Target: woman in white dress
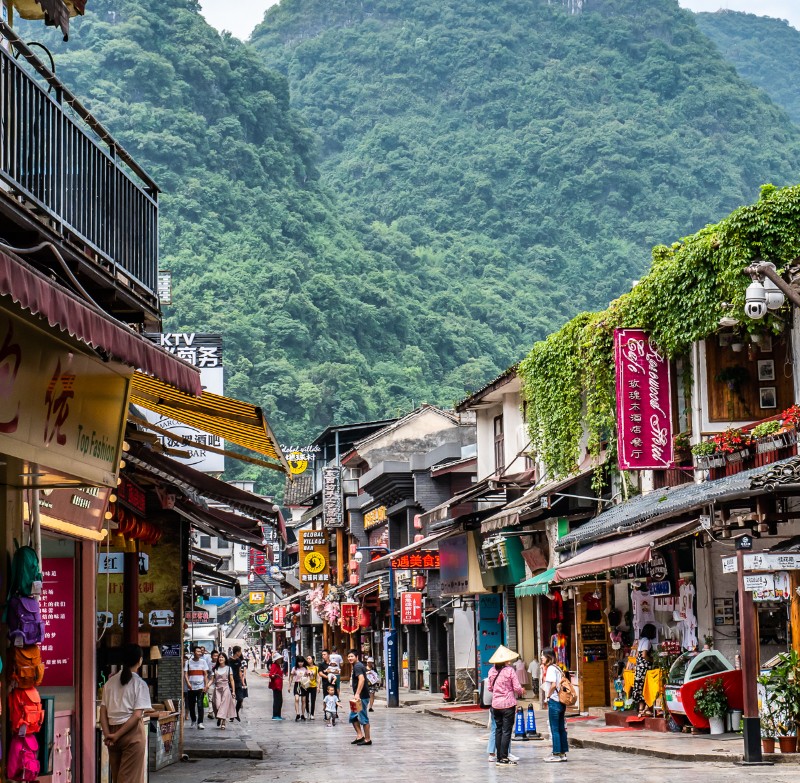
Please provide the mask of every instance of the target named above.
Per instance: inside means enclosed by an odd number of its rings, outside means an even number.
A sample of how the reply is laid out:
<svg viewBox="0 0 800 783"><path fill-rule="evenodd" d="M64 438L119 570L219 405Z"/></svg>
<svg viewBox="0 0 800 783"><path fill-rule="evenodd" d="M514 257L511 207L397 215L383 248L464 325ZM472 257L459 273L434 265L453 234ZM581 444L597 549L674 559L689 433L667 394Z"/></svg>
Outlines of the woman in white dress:
<svg viewBox="0 0 800 783"><path fill-rule="evenodd" d="M231 668L228 664L226 654L221 652L213 671L212 681L214 689L213 696L213 708L217 721L218 728L225 730L227 721L236 717L236 710L234 696L234 682Z"/></svg>

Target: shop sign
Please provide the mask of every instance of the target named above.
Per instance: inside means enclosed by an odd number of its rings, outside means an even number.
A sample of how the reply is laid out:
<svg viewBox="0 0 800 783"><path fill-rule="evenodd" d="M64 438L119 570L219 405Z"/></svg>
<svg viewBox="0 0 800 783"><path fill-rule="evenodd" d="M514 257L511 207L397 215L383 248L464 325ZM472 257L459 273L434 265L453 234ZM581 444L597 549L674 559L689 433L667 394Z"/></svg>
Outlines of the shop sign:
<svg viewBox="0 0 800 783"><path fill-rule="evenodd" d="M65 522L96 531L102 530L105 521L104 516L110 492L110 488L88 487L44 489L39 492L39 504L42 517Z"/></svg>
<svg viewBox="0 0 800 783"><path fill-rule="evenodd" d="M341 606L340 624L342 632L347 633L355 633L359 628L359 603L343 602Z"/></svg>
<svg viewBox="0 0 800 783"><path fill-rule="evenodd" d="M249 592L249 604L265 604L266 594L262 591L257 592Z"/></svg>
<svg viewBox="0 0 800 783"><path fill-rule="evenodd" d="M796 570L800 569L800 554L746 554L743 556L744 564L744 569L750 571L767 571L790 570Z"/></svg>
<svg viewBox="0 0 800 783"><path fill-rule="evenodd" d="M661 554L654 554L649 561L649 574L652 580L656 582L661 582L667 579L668 573L666 561Z"/></svg>
<svg viewBox="0 0 800 783"><path fill-rule="evenodd" d="M339 528L344 526L341 477L341 468L337 466L323 468L322 474L323 494L323 521L326 528Z"/></svg>
<svg viewBox="0 0 800 783"><path fill-rule="evenodd" d="M669 360L650 340L649 335L642 329L618 329L614 331L618 438L618 461L620 470L666 469L673 464L672 410Z"/></svg>
<svg viewBox="0 0 800 783"><path fill-rule="evenodd" d="M74 681L75 615L74 568L75 560L71 558L42 558L43 582L40 604L41 613L45 626L45 637L41 647L41 656L45 669L42 687L73 687Z"/></svg>
<svg viewBox="0 0 800 783"><path fill-rule="evenodd" d="M389 544L389 533L388 526L383 526L370 531L368 538L370 547L384 547L388 552ZM380 557L381 553L372 553Z"/></svg>
<svg viewBox="0 0 800 783"><path fill-rule="evenodd" d="M79 478L87 483L115 487L127 409L129 379L114 367L49 336L6 312L0 310L0 452Z"/></svg>
<svg viewBox="0 0 800 783"><path fill-rule="evenodd" d="M252 547L250 546L248 558L250 571L258 575L266 575L267 571L267 556L265 552Z"/></svg>
<svg viewBox="0 0 800 783"><path fill-rule="evenodd" d="M203 390L218 395L224 395L223 341L221 335L202 333L145 333L146 337L163 349L198 368ZM156 435L166 447L190 453L189 457L170 457L205 474L223 472L225 468L224 456L200 448L206 445L221 449L225 446L224 439L145 409L145 418L152 424L198 444L193 448L182 442L160 435Z"/></svg>
<svg viewBox="0 0 800 783"><path fill-rule="evenodd" d="M161 654L163 658L181 658L181 645L176 644L174 645L162 645L160 648Z"/></svg>
<svg viewBox="0 0 800 783"><path fill-rule="evenodd" d="M116 492L119 501L127 505L138 514L142 516L146 516L146 494L144 490L131 481L128 477L124 475L120 477L120 483Z"/></svg>
<svg viewBox="0 0 800 783"><path fill-rule="evenodd" d="M422 593L418 592L404 592L400 594L400 620L401 624L422 624Z"/></svg>
<svg viewBox="0 0 800 783"><path fill-rule="evenodd" d="M724 574L729 574L737 572L737 558L735 556L731 557L723 558L722 563L722 569Z"/></svg>
<svg viewBox="0 0 800 783"><path fill-rule="evenodd" d="M440 552L433 550L423 550L415 553L401 555L392 559L391 563L391 567L396 570L424 569L429 570L440 568Z"/></svg>
<svg viewBox="0 0 800 783"><path fill-rule="evenodd" d="M771 574L747 574L743 576L744 584L744 590L748 592L755 592L774 591L774 579Z"/></svg>
<svg viewBox="0 0 800 783"><path fill-rule="evenodd" d="M186 611L184 617L186 622L197 623L206 623L210 620L209 613L206 609L201 611Z"/></svg>
<svg viewBox="0 0 800 783"><path fill-rule="evenodd" d="M330 582L329 552L328 533L323 530L307 530L299 532L299 573L301 583L311 585Z"/></svg>
<svg viewBox="0 0 800 783"><path fill-rule="evenodd" d="M387 522L387 511L386 506L381 506L364 513L364 527L365 531Z"/></svg>
<svg viewBox="0 0 800 783"><path fill-rule="evenodd" d="M276 628L284 628L287 611L287 606L283 605L277 605L273 607L272 615L273 617L273 626Z"/></svg>
<svg viewBox="0 0 800 783"><path fill-rule="evenodd" d="M671 584L668 580L661 580L663 581L650 582L646 588L650 596L670 596L672 591Z"/></svg>
<svg viewBox="0 0 800 783"><path fill-rule="evenodd" d="M789 572L782 572L778 572L771 576L773 582L772 587L762 590L757 590L753 592L753 601L777 601L786 600L791 598L791 582Z"/></svg>
<svg viewBox="0 0 800 783"><path fill-rule="evenodd" d="M442 595L458 595L468 591L469 583L469 557L467 535L462 535L451 538L443 539L439 544L440 566L440 581Z"/></svg>

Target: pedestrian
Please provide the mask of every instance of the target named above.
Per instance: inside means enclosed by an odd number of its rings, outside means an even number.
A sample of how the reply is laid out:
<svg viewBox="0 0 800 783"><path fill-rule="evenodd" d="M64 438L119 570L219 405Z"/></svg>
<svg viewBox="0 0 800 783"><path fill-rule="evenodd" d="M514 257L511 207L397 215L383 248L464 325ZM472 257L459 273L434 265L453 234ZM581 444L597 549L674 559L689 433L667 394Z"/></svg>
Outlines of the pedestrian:
<svg viewBox="0 0 800 783"><path fill-rule="evenodd" d="M351 649L348 655L348 661L352 667L351 683L353 692L353 699L351 700L349 722L353 725L357 738L350 743L354 745L372 746L370 723L368 711L369 698L367 688L366 667L359 659L359 652L355 649ZM330 659L333 663L333 654Z"/></svg>
<svg viewBox="0 0 800 783"><path fill-rule="evenodd" d="M227 656L223 653L219 653L213 672L212 685L213 689L212 704L213 712L216 717L218 728L225 730L227 720L233 720L236 716L236 711L234 699L235 693L235 687L231 668L228 664Z"/></svg>
<svg viewBox="0 0 800 783"><path fill-rule="evenodd" d="M209 683L209 672L208 665L202 654L201 646L195 646L192 652L192 656L185 665L185 681L188 687L187 695L192 728L197 727L200 731L205 728L203 724L204 714L204 698L207 694Z"/></svg>
<svg viewBox="0 0 800 783"><path fill-rule="evenodd" d="M335 692L335 686L326 682L326 694L323 699L324 711L324 716L327 726L331 727L335 726L338 715L338 707L341 706L338 697Z"/></svg>
<svg viewBox="0 0 800 783"><path fill-rule="evenodd" d="M306 668L308 672L309 685L307 698L308 702L307 712L310 720L315 720L315 709L317 696L317 692L319 688L319 681L318 674L319 670L315 663L313 655L310 654L306 656Z"/></svg>
<svg viewBox="0 0 800 783"><path fill-rule="evenodd" d="M273 709L272 720L281 721L283 719L281 715L283 700L283 683L284 675L282 665L283 659L280 653L275 652L272 657L272 661L269 670L269 687L272 691L273 695Z"/></svg>
<svg viewBox="0 0 800 783"><path fill-rule="evenodd" d="M215 683L213 675L220 653L215 649L211 654L211 663L210 668L208 697L209 709L207 715L209 718L214 719L215 715L214 704L214 699Z"/></svg>
<svg viewBox="0 0 800 783"><path fill-rule="evenodd" d="M235 720L241 723L240 713L243 705L244 699L248 696L247 687L246 668L244 665L244 660L241 646L236 646L232 647L232 652L228 662L229 666L231 667L234 685L236 702L235 704L236 712Z"/></svg>
<svg viewBox="0 0 800 783"><path fill-rule="evenodd" d="M105 683L101 704L100 719L105 744L108 749L110 771L114 781L140 781L144 779L146 759L146 732L142 718L145 712L152 709L148 686L137 673L144 659L141 647L131 644L122 649L122 669Z"/></svg>
<svg viewBox="0 0 800 783"><path fill-rule="evenodd" d="M653 642L657 637L656 627L651 623L646 623L642 629L638 643L636 663L631 699L638 707L638 717L641 718L653 715L643 698L643 691L647 673L652 668L653 652Z"/></svg>
<svg viewBox="0 0 800 783"><path fill-rule="evenodd" d="M291 654L289 648L284 646L282 650L283 664L285 674L289 672L289 666Z"/></svg>
<svg viewBox="0 0 800 783"><path fill-rule="evenodd" d="M294 696L296 715L296 721L306 721L306 716L308 688L310 682L308 672L306 668L306 662L303 657L299 656L295 660L295 664L290 673L290 687Z"/></svg>
<svg viewBox="0 0 800 783"><path fill-rule="evenodd" d="M368 658L366 664L367 673L366 674L369 697L369 703L368 712L374 712L374 702L380 686L381 677L376 668L375 663L373 658Z"/></svg>
<svg viewBox="0 0 800 783"><path fill-rule="evenodd" d="M502 765L517 764L509 758L509 752L517 705L517 696L523 696L524 692L512 663L520 656L501 644L488 662L495 665L488 678L488 688L492 695L491 709L496 723L496 763Z"/></svg>
<svg viewBox="0 0 800 783"><path fill-rule="evenodd" d="M568 744L565 719L566 705L561 702L559 696L562 678L565 676L556 662L556 652L551 648L545 648L542 652L542 659L547 668L544 676L543 687L548 706L548 716L553 748L551 756L545 758L544 762L567 762Z"/></svg>

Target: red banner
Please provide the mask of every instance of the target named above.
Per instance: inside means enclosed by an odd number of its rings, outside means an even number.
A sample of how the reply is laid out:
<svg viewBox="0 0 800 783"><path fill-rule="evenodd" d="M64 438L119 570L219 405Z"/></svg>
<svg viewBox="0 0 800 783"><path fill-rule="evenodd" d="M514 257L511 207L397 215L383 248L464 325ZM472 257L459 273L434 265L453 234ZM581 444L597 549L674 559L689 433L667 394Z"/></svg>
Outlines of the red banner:
<svg viewBox="0 0 800 783"><path fill-rule="evenodd" d="M355 633L359 628L359 604L346 602L341 604L341 617L340 622L341 630L345 633Z"/></svg>
<svg viewBox="0 0 800 783"><path fill-rule="evenodd" d="M278 605L273 607L273 626L276 628L283 628L285 624L285 620L287 612L287 606L283 605Z"/></svg>
<svg viewBox="0 0 800 783"><path fill-rule="evenodd" d="M49 687L72 687L74 683L75 623L74 612L75 603L74 578L75 559L69 558L43 558L42 567L44 577L40 605L42 618L45 624L45 638L41 646L41 657L45 670L42 686Z"/></svg>
<svg viewBox="0 0 800 783"><path fill-rule="evenodd" d="M673 444L670 363L657 347L651 343L648 334L640 329L617 329L614 334L615 346L618 446L618 462L620 470L666 469L674 463Z"/></svg>
<svg viewBox="0 0 800 783"><path fill-rule="evenodd" d="M401 624L422 624L422 593L418 592L404 592L400 594L400 620Z"/></svg>

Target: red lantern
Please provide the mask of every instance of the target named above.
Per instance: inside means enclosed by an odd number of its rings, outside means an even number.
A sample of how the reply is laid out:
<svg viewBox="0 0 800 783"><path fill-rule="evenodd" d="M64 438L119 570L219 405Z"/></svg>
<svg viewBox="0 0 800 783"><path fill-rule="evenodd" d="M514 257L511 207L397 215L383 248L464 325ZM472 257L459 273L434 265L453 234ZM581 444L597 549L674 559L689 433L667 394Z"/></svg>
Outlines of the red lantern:
<svg viewBox="0 0 800 783"><path fill-rule="evenodd" d="M295 614L299 614L301 611L301 604L298 602L296 602L291 604L291 609Z"/></svg>
<svg viewBox="0 0 800 783"><path fill-rule="evenodd" d="M359 615L359 626L363 629L368 629L371 625L371 614L369 610L365 608L361 608Z"/></svg>

